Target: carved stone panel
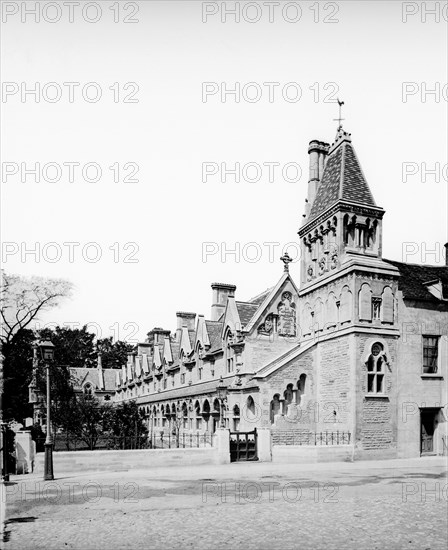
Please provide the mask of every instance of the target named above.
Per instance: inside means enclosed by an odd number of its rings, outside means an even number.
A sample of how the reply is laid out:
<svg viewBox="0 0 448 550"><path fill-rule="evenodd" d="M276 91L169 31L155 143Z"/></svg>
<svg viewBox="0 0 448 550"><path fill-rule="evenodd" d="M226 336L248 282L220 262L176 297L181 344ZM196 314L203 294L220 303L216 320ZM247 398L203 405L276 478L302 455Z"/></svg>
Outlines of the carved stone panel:
<svg viewBox="0 0 448 550"><path fill-rule="evenodd" d="M282 336L296 336L296 305L292 300L292 296L291 292L287 291L282 293L281 300L278 305L278 334Z"/></svg>

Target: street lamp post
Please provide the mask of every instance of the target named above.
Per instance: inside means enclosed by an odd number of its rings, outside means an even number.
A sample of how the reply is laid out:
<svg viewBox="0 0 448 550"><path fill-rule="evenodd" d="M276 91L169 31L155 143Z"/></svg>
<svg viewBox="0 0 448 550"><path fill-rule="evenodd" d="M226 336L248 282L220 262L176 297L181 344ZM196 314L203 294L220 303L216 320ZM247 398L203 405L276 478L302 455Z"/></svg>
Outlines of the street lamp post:
<svg viewBox="0 0 448 550"><path fill-rule="evenodd" d="M217 393L217 396L221 404L221 420L220 424L221 424L220 428L226 428L226 424L224 415L225 411L225 402L227 399L227 387L224 383L221 375L219 382L219 383L216 389Z"/></svg>
<svg viewBox="0 0 448 550"><path fill-rule="evenodd" d="M46 404L47 408L46 421L45 459L44 464L44 480L54 480L53 465L53 444L51 431L50 412L50 363L53 359L54 355L54 346L51 341L39 342L38 346L41 352L41 357L45 364L46 372Z"/></svg>

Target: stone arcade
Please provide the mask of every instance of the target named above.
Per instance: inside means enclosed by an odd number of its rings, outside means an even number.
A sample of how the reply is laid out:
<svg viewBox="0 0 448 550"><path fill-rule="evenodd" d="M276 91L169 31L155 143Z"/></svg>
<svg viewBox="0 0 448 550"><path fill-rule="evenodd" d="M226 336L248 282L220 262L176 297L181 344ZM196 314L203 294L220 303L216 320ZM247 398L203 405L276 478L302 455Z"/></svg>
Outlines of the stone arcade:
<svg viewBox="0 0 448 550"><path fill-rule="evenodd" d="M376 204L358 160L349 134L339 127L333 145L314 140L309 145L310 173L306 211L299 232L301 247L301 283L298 287L289 273L289 255L283 255L284 272L275 286L247 301L236 300L234 284L212 283L211 317L188 312L177 312L177 328L174 334L161 328L154 328L117 373L115 402L134 399L145 412L152 431L171 433L176 417L185 433L213 432L222 424L234 431L251 431L256 427L270 428L273 443L283 444L296 440L306 443L321 433L349 434L354 448L354 458L386 458L418 456L425 453L443 454L447 433L447 387L448 267L406 264L382 259L382 221L385 211ZM223 402L218 397L217 389L221 376L227 388L227 399Z"/></svg>

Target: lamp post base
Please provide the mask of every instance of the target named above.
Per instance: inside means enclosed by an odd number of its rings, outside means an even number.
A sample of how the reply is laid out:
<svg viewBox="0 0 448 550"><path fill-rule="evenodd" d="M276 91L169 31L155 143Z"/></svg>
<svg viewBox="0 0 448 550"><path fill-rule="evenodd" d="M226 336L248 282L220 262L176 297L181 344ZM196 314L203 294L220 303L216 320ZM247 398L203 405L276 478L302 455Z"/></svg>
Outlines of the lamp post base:
<svg viewBox="0 0 448 550"><path fill-rule="evenodd" d="M53 465L53 444L45 442L45 450L44 473L44 481L50 480L54 480Z"/></svg>

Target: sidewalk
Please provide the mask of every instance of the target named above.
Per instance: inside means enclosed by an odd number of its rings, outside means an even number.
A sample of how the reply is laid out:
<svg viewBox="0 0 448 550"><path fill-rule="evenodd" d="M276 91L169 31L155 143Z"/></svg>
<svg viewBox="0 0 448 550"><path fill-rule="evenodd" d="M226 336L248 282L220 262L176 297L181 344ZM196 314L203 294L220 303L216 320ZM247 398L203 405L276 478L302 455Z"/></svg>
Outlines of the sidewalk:
<svg viewBox="0 0 448 550"><path fill-rule="evenodd" d="M140 479L156 479L160 478L200 480L204 478L231 479L238 477L258 477L262 475L282 475L286 477L307 473L326 474L348 474L352 472L370 474L374 474L375 470L387 471L400 473L407 469L413 469L420 472L426 469L439 468L448 470L448 457L438 456L427 456L414 458L348 462L332 462L309 464L290 464L267 462L241 462L224 465L193 466L189 465L185 466L181 464L164 468L121 470L102 472L93 471L65 472L55 472L55 480L87 477L91 478L114 477L126 474L125 478L130 478L134 475ZM42 474L32 474L10 476L10 481L15 483L44 481Z"/></svg>

